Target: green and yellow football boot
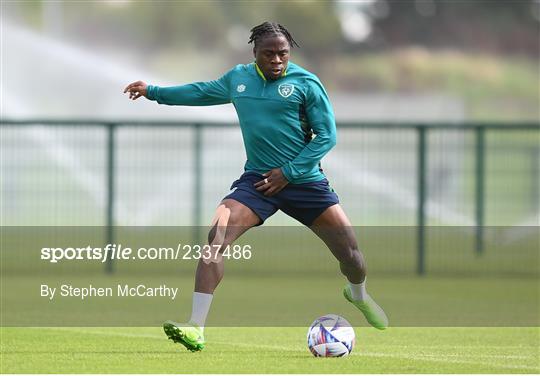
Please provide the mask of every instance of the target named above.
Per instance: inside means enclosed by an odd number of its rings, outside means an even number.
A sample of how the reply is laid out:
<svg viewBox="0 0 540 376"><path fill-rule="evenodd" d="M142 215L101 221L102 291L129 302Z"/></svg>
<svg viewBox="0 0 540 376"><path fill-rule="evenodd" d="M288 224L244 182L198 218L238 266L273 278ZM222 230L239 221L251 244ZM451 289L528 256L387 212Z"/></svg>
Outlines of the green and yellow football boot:
<svg viewBox="0 0 540 376"><path fill-rule="evenodd" d="M168 320L162 325L165 333L169 339L176 343L179 343L186 347L190 351L194 352L203 350L205 346L205 342L203 332L198 326L192 323L178 323Z"/></svg>
<svg viewBox="0 0 540 376"><path fill-rule="evenodd" d="M343 294L345 298L360 310L364 315L369 324L378 329L383 330L388 327L388 319L385 313L379 305L367 294L367 299L363 300L353 300L351 295L350 286L346 285L343 290Z"/></svg>

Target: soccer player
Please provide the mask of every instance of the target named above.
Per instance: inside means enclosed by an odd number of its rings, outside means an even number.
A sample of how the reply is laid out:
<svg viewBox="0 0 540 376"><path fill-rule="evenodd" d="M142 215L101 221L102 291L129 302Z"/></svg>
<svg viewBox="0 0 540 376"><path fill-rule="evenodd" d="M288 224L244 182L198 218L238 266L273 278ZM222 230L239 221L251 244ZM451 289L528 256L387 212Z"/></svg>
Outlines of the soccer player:
<svg viewBox="0 0 540 376"><path fill-rule="evenodd" d="M383 330L389 325L386 315L366 291L366 270L364 258L358 247L351 223L339 204L338 196L331 188L320 166L321 159L336 143L336 129L333 111L324 87L315 75L288 60L291 48L298 45L286 28L277 23L265 22L252 28L249 43L253 43L254 63L238 65L217 80L170 87L152 86L140 81L129 84L124 91L133 101L143 96L160 104L202 106L233 103L238 116L247 156L245 171L232 187L236 189L222 200L217 209L208 238L209 244L220 246L222 251L251 227L260 225L279 209L309 227L328 247L338 261L342 272L348 281L343 290L344 297L359 309L371 325ZM223 260L218 253L214 260L200 259L197 267L191 319L185 324L168 321L164 323L164 330L168 337L192 351L201 351L205 345L203 330L214 292L224 275Z"/></svg>

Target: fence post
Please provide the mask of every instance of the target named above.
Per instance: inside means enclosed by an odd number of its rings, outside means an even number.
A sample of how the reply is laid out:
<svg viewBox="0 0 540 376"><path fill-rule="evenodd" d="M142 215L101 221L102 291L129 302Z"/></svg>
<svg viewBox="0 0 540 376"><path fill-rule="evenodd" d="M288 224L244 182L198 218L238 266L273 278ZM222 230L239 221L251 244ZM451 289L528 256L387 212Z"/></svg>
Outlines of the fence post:
<svg viewBox="0 0 540 376"><path fill-rule="evenodd" d="M427 147L426 141L427 129L425 126L420 125L416 127L418 134L417 165L417 184L418 188L417 207L417 274L421 275L425 274L425 205L427 189L426 188L426 169Z"/></svg>
<svg viewBox="0 0 540 376"><path fill-rule="evenodd" d="M485 129L479 125L475 130L476 148L475 146L476 159L475 157L476 165L475 171L476 179L475 206L476 212L475 211L476 222L475 220L476 228L476 251L477 255L482 255L484 247L483 241L484 239L483 229L484 225L484 214L485 192Z"/></svg>
<svg viewBox="0 0 540 376"><path fill-rule="evenodd" d="M106 201L106 237L105 235L106 244L114 244L114 223L115 215L114 211L115 189L115 176L114 172L115 168L115 124L111 123L106 125L107 131L106 172L107 170L106 181L107 194ZM105 266L106 273L114 273L114 268L113 259L108 256Z"/></svg>
<svg viewBox="0 0 540 376"><path fill-rule="evenodd" d="M535 215L540 211L540 199L539 195L540 189L540 147L538 145L531 147L531 178L532 176L531 182L532 210Z"/></svg>
<svg viewBox="0 0 540 376"><path fill-rule="evenodd" d="M194 244L199 244L201 237L200 229L202 213L202 125L198 123L194 124L194 129L193 174L194 178L193 193L193 219L192 223L193 227L193 240Z"/></svg>

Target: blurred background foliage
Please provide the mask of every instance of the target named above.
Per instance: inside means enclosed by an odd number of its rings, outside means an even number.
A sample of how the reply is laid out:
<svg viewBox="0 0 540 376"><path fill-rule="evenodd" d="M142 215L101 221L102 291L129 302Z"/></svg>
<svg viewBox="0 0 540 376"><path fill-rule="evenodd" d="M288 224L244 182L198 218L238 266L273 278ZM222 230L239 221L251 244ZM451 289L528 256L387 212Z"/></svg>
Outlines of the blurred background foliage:
<svg viewBox="0 0 540 376"><path fill-rule="evenodd" d="M214 78L235 64L249 62L252 58L251 46L247 44L250 28L266 20L274 20L286 26L301 47L293 52L293 60L318 74L330 91L366 93L443 93L461 98L465 103L468 118L475 120L535 120L539 118L539 66L540 0L380 0L346 1L107 1L87 2L70 1L58 2L25 1L4 3L2 7L5 17L44 33L61 38L84 48L104 52L111 56L117 56L151 72L157 72L179 82Z"/></svg>

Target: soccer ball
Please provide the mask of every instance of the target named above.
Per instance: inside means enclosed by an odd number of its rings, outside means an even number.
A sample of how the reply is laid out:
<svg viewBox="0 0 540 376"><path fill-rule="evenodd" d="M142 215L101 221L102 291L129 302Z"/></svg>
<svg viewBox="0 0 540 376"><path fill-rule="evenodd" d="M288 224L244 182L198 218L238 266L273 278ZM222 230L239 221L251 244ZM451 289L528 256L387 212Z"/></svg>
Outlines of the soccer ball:
<svg viewBox="0 0 540 376"><path fill-rule="evenodd" d="M342 317L334 314L330 314L317 318L311 325L307 334L307 340L309 349L314 356L319 357L342 357L350 354L355 344L355 333L350 323Z"/></svg>

